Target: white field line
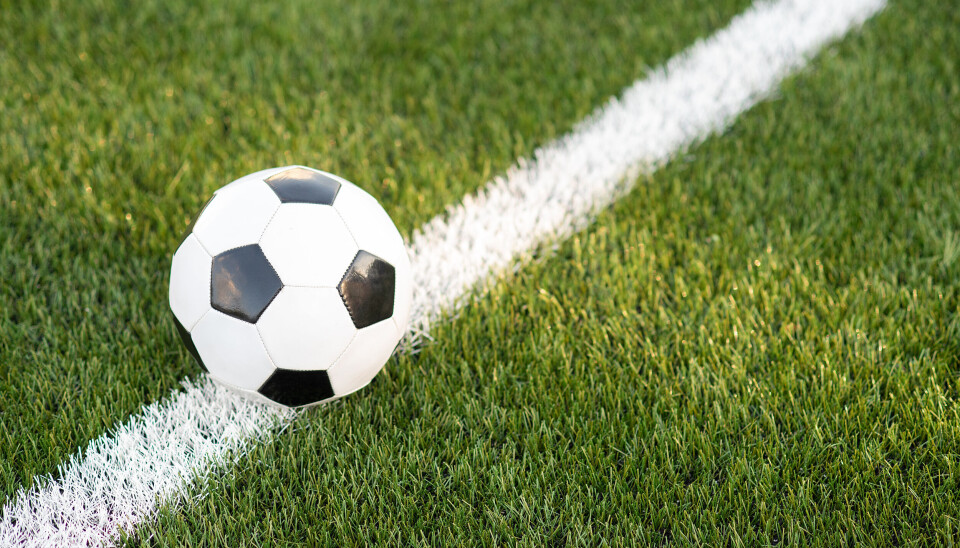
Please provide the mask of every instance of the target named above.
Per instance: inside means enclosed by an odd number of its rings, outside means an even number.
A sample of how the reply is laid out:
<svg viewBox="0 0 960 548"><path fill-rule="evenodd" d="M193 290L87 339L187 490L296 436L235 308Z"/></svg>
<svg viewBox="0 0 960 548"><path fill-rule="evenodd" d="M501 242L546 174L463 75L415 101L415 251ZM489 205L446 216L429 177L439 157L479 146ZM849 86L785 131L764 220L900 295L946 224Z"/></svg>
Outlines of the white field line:
<svg viewBox="0 0 960 548"><path fill-rule="evenodd" d="M885 0L782 0L759 3L731 21L729 26L685 51L605 105L563 138L545 146L479 192L423 226L410 242L415 284L411 336L427 335L431 319L458 306L481 283L523 261L523 255L541 244L562 238L587 225L596 211L621 197L641 172L650 172L680 151L726 126L737 116L768 95L783 78L800 67L827 42L836 39L883 8ZM297 415L245 400L205 379L184 382L184 389L150 405L86 447L59 468L57 477L35 477L35 487L20 492L4 507L0 527L0 546L17 545L45 546L98 545L110 543L120 530L129 531L156 514L161 504L179 504L195 484L225 471L233 460L292 421Z"/></svg>

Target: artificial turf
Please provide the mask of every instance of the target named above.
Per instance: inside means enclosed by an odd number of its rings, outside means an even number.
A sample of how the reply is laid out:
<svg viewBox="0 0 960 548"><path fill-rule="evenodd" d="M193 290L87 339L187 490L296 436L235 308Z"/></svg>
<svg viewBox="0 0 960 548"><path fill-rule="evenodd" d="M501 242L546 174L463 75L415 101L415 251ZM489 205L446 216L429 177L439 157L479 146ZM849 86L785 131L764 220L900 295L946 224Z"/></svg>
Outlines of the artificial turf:
<svg viewBox="0 0 960 548"><path fill-rule="evenodd" d="M396 359L374 385L355 398L311 414L289 431L241 459L236 470L186 511L168 512L140 532L144 543L218 539L231 543L447 543L471 538L486 544L630 544L637 542L725 545L947 544L956 538L960 441L957 295L960 158L953 133L960 115L960 73L949 53L960 51L956 16L943 4L899 2L840 45L823 52L805 73L784 83L780 95L745 115L724 135L712 138L650 177L592 227L509 278L433 333L436 340L419 354Z"/></svg>
<svg viewBox="0 0 960 548"><path fill-rule="evenodd" d="M267 167L299 163L341 174L379 197L404 235L544 142L568 129L602 101L697 38L708 35L749 4L747 0L686 3L672 1L628 10L623 2L503 2L482 7L443 2L289 2L282 5L240 1L210 2L149 0L132 7L122 2L0 3L0 286L0 495L6 499L114 425L144 405L168 394L184 376L201 373L178 341L166 302L169 262L189 223L213 191L238 176Z"/></svg>
<svg viewBox="0 0 960 548"><path fill-rule="evenodd" d="M902 0L821 56L770 100L648 178L586 231L540 256L432 331L434 340L419 353L395 358L371 386L335 405L309 412L281 435L240 458L233 471L194 493L193 501L140 528L129 544L356 545L375 543L608 544L945 544L957 538L960 366L957 277L960 272L960 162L955 129L960 123L960 19L948 3ZM35 177L23 182L9 170L31 167L0 146L0 194L3 200L0 362L4 429L0 460L7 495L141 404L166 393L191 366L164 322L164 268L181 218L202 200L199 189L211 190L230 164L229 137L206 142L201 132L188 147L174 134L148 150L198 158L167 194L181 163L170 160L152 176L135 170L138 145L122 141L94 158L113 169L116 194L89 198L60 174L60 186L43 180L88 147L70 148L60 159L42 146ZM405 103L356 102L343 107L352 123L376 130L374 115L402 120L390 141L337 142L314 154L325 138L303 132L296 161L342 172L374 170L368 188L389 197L384 202L406 232L546 138L564 130L604 97L741 9L685 8L624 23L624 8L590 6L580 18L532 19L530 29L564 47L582 48L584 78L571 85L568 67L533 76L525 41L517 45L514 80L477 69L469 83L499 109L470 111L421 79L407 80L415 104L425 92L436 102L437 122L425 111L399 113ZM464 60L438 59L432 77L458 81L484 50L461 42L447 50ZM425 17L419 32L447 45L444 27ZM609 46L570 46L603 28ZM251 161L271 165L286 157L268 148ZM136 205L137 221L125 226L120 211ZM90 240L94 227L105 227L113 241ZM432 58L420 52L405 62L420 68ZM382 90L404 70L383 70ZM1 57L0 72L27 61ZM120 184L125 165L141 176ZM682 35L663 47L665 27ZM318 101L304 82L300 100ZM480 26L470 45L488 43ZM533 113L514 107L521 96ZM79 392L64 394L64 378ZM390 54L374 47L371 60Z"/></svg>

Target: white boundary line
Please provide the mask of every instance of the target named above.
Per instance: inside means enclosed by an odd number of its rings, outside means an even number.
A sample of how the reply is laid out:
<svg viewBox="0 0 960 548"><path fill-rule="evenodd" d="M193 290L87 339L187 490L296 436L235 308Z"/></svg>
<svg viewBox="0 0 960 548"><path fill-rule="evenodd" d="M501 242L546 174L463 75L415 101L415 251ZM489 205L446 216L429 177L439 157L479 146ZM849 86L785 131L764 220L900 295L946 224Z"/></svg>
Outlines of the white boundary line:
<svg viewBox="0 0 960 548"><path fill-rule="evenodd" d="M639 173L652 172L679 151L728 126L737 116L767 96L785 76L798 69L825 43L845 34L883 8L887 0L784 0L769 2L760 1L716 34L697 43L624 91L622 98L610 100L565 136L535 152L532 160L521 159L517 165L454 208L425 224L414 237L409 250L414 263L413 335L427 335L429 323L442 310L450 310L479 283L517 263L519 257L546 241L563 239L590 223L594 212L610 204L631 188Z"/></svg>
<svg viewBox="0 0 960 548"><path fill-rule="evenodd" d="M411 322L413 338L427 335L431 320L460 305L475 287L515 264L538 245L565 237L589 224L595 212L619 198L642 172L651 172L681 150L726 127L734 118L767 96L784 77L801 66L826 43L841 36L883 8L886 0L782 0L756 4L710 38L699 42L601 108L564 137L540 149L479 192L423 226L413 237L410 246L416 288ZM225 471L234 459L293 420L297 415L245 400L205 379L184 382L184 389L150 405L87 446L58 468L58 477L39 477L34 488L19 493L4 507L0 524L0 546L89 546L110 543L119 530L133 531L137 524L155 515L161 503L179 503L196 482Z"/></svg>

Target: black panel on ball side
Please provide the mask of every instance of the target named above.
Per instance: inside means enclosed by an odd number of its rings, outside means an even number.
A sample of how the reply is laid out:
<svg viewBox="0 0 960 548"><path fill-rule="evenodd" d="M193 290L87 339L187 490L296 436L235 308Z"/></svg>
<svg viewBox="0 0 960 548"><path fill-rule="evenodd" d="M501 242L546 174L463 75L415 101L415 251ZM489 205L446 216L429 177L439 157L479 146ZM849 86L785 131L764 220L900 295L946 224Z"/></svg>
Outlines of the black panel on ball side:
<svg viewBox="0 0 960 548"><path fill-rule="evenodd" d="M179 335L183 343L189 352L204 371L209 371L200 357L195 345L190 334L178 320L174 314L173 318Z"/></svg>
<svg viewBox="0 0 960 548"><path fill-rule="evenodd" d="M361 250L357 254L340 283L338 289L356 328L360 329L391 317L393 312L395 289L395 269L391 264L368 252Z"/></svg>
<svg viewBox="0 0 960 548"><path fill-rule="evenodd" d="M326 370L312 371L305 371L281 369L277 369L259 389L260 394L280 404L291 407L296 407L316 403L333 397L334 395Z"/></svg>
<svg viewBox="0 0 960 548"><path fill-rule="evenodd" d="M340 183L327 175L303 168L292 168L267 178L265 182L271 187L282 203L305 203L325 205L332 205L340 187Z"/></svg>
<svg viewBox="0 0 960 548"><path fill-rule="evenodd" d="M254 323L282 288L282 281L257 244L253 244L228 250L214 257L212 264L211 287L211 304L213 308L223 313L248 322Z"/></svg>

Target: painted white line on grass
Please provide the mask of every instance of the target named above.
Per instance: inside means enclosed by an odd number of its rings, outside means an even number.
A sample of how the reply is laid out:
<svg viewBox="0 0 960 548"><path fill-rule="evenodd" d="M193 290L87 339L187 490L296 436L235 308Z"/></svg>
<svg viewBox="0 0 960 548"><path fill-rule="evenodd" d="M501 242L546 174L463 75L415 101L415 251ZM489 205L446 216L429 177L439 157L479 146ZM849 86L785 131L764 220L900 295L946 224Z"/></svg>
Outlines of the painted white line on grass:
<svg viewBox="0 0 960 548"><path fill-rule="evenodd" d="M639 173L651 171L682 149L721 129L772 91L783 77L802 66L824 43L841 36L883 8L885 0L784 0L754 5L713 36L698 43L628 89L575 128L570 134L544 147L477 193L423 226L413 237L410 246L415 288L411 335L426 336L431 321L444 311L458 307L473 288L515 264L540 244L565 237L588 224L596 211L621 197ZM120 530L130 531L157 512L160 504L180 502L194 484L225 470L235 458L294 419L296 414L249 402L205 379L189 382L165 400L150 405L61 465L58 478L36 478L36 487L20 493L4 507L0 528L0 545L81 546L108 544Z"/></svg>
<svg viewBox="0 0 960 548"><path fill-rule="evenodd" d="M413 325L428 332L430 319L436 317L437 310L449 310L478 283L516 263L518 256L547 241L561 239L589 224L595 211L613 202L634 183L640 172L651 172L682 149L726 127L737 116L767 96L784 77L799 67L826 42L842 35L884 7L885 0L784 0L773 3L760 2L733 20L728 27L689 48L643 80L638 81L559 140L536 151L532 160L525 160L450 211L424 225L412 240L411 253L415 260Z"/></svg>

